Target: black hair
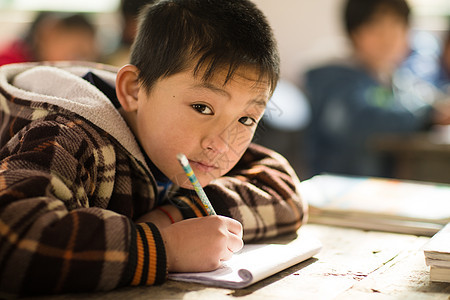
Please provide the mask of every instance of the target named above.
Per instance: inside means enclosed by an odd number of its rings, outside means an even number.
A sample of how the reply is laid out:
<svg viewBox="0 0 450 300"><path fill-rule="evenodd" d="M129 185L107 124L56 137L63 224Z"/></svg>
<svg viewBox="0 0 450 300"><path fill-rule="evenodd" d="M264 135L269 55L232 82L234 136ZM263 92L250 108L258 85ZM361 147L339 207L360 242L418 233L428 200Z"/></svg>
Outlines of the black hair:
<svg viewBox="0 0 450 300"><path fill-rule="evenodd" d="M374 16L382 11L392 13L404 20L405 24L409 23L410 8L405 0L348 0L344 8L344 18L345 28L348 34L350 35L361 26L371 21Z"/></svg>
<svg viewBox="0 0 450 300"><path fill-rule="evenodd" d="M275 89L279 76L279 54L272 31L263 13L250 0L163 0L144 8L141 15L137 36L133 45L130 62L140 70L139 79L148 92L158 79L176 74L193 66L195 75L204 70L202 79L206 81L210 79L219 68L227 68L228 72L224 84L230 80L239 67L254 67L259 76L258 80L267 80L271 91Z"/></svg>

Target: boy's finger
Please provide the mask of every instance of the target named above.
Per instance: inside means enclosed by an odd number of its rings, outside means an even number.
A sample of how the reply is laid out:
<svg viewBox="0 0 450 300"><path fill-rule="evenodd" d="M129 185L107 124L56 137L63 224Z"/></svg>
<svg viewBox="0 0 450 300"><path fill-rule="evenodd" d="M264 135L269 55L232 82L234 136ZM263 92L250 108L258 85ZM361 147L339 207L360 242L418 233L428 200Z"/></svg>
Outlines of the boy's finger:
<svg viewBox="0 0 450 300"><path fill-rule="evenodd" d="M241 223L233 219L229 218L226 219L226 224L228 231L232 233L241 238L242 238L243 234L243 230L242 225Z"/></svg>
<svg viewBox="0 0 450 300"><path fill-rule="evenodd" d="M226 252L225 250L225 252L222 256L220 260L222 261L226 261L230 259L231 259L231 258L233 255L233 251L232 251L229 249L228 248Z"/></svg>
<svg viewBox="0 0 450 300"><path fill-rule="evenodd" d="M227 249L233 253L238 251L242 249L243 245L244 244L242 238L234 234L231 233L229 236L228 243L227 247L229 248Z"/></svg>

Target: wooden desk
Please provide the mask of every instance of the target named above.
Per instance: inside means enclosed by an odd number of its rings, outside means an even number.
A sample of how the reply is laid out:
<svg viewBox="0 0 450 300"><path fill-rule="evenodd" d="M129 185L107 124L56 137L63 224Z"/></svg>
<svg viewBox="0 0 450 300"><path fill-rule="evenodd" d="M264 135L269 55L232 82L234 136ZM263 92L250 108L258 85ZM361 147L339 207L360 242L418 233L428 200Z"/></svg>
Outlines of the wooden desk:
<svg viewBox="0 0 450 300"><path fill-rule="evenodd" d="M308 224L301 228L306 233L315 235L323 242L323 250L313 258L294 266L249 287L241 290L234 290L209 287L196 284L168 281L161 286L149 287L129 287L105 293L76 294L34 298L55 300L80 299L173 299L193 300L240 299L245 300L252 299L275 300L310 299L434 299L450 300L450 283L434 283L429 280L428 268L425 264L424 254L419 248L430 238L398 234L358 230L320 225Z"/></svg>
<svg viewBox="0 0 450 300"><path fill-rule="evenodd" d="M443 126L426 133L419 133L408 135L389 135L376 138L371 141L371 148L380 153L390 155L393 159L394 178L445 183L450 183L450 126Z"/></svg>

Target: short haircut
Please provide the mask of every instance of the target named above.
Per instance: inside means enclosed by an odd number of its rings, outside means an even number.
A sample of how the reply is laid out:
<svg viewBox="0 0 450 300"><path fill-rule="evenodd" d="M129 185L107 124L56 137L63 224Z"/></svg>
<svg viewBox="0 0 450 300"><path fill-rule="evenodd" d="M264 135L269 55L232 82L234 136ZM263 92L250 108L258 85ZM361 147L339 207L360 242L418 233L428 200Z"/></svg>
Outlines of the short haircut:
<svg viewBox="0 0 450 300"><path fill-rule="evenodd" d="M410 8L405 0L348 0L344 8L344 18L345 28L349 36L350 35L361 26L371 21L374 16L379 13L386 12L392 13L404 20L405 24L409 23Z"/></svg>
<svg viewBox="0 0 450 300"><path fill-rule="evenodd" d="M279 56L276 42L271 29L263 13L250 0L163 0L144 8L140 16L140 21L136 38L132 47L130 62L140 70L139 79L144 88L150 91L154 83L161 78L170 76L193 67L195 76L204 70L202 80L206 81L210 79L218 69L228 70L224 85L232 78L236 70L241 67L254 67L259 76L258 80L267 80L272 93L279 79Z"/></svg>

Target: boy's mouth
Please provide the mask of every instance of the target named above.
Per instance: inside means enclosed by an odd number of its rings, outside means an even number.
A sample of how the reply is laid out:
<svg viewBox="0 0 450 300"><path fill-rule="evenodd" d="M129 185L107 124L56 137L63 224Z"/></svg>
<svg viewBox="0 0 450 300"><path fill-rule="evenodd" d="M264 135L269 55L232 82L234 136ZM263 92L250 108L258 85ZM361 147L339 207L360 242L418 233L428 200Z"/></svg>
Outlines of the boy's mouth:
<svg viewBox="0 0 450 300"><path fill-rule="evenodd" d="M211 172L217 169L218 167L210 163L202 162L197 161L189 160L189 162L193 168L202 172L207 173Z"/></svg>

